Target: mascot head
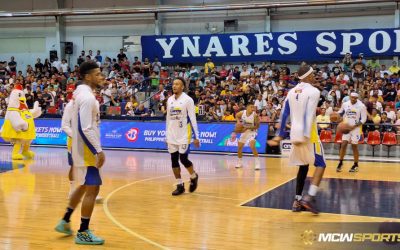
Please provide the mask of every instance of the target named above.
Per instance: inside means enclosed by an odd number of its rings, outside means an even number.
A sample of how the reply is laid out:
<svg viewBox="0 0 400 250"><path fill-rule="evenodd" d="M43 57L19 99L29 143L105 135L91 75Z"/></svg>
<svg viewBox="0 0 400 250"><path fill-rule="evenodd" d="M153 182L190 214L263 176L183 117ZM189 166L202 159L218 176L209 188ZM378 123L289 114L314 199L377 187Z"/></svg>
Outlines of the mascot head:
<svg viewBox="0 0 400 250"><path fill-rule="evenodd" d="M21 110L27 110L28 108L26 104L26 100L24 92L21 84L16 84L10 95L8 107L15 108L17 108Z"/></svg>

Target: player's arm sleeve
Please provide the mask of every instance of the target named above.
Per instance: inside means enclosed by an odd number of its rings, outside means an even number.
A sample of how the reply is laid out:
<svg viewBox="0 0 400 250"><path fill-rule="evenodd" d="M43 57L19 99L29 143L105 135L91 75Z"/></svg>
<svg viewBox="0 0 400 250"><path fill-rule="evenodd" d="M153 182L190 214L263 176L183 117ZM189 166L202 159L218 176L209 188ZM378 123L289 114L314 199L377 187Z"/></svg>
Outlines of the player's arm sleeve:
<svg viewBox="0 0 400 250"><path fill-rule="evenodd" d="M78 130L81 136L85 143L93 154L97 154L103 151L100 143L100 139L97 134L92 124L93 118L93 110L96 106L96 100L93 98L86 98L82 103L79 110L78 117Z"/></svg>
<svg viewBox="0 0 400 250"><path fill-rule="evenodd" d="M306 128L311 128L314 121L315 115L317 109L320 96L320 92L316 90L315 94L311 95L308 100L306 107L305 120L305 127L306 129L303 134L305 137L310 138L311 136L311 131L307 131L309 130Z"/></svg>
<svg viewBox="0 0 400 250"><path fill-rule="evenodd" d="M365 124L368 116L367 115L367 110L365 105L363 105L361 111L360 123L359 121L360 124Z"/></svg>
<svg viewBox="0 0 400 250"><path fill-rule="evenodd" d="M166 131L168 131L168 128L170 120L170 112L168 106L168 101L167 101L165 109L166 109Z"/></svg>
<svg viewBox="0 0 400 250"><path fill-rule="evenodd" d="M256 130L257 129L260 127L260 120L258 115L255 115L255 119L254 117L255 121L255 122L254 126Z"/></svg>
<svg viewBox="0 0 400 250"><path fill-rule="evenodd" d="M196 117L195 113L195 109L194 102L192 98L190 98L188 102L187 111L189 119L189 121L191 124L195 137L195 139L199 139L199 132Z"/></svg>
<svg viewBox="0 0 400 250"><path fill-rule="evenodd" d="M241 121L242 113L242 111L238 112L235 116L236 121L239 122Z"/></svg>
<svg viewBox="0 0 400 250"><path fill-rule="evenodd" d="M64 113L63 113L61 126L62 130L66 133L68 137L72 137L71 118L72 120L72 107L73 107L70 103L68 104L67 104L64 110Z"/></svg>
<svg viewBox="0 0 400 250"><path fill-rule="evenodd" d="M290 106L288 100L288 98L286 98L286 99L283 106L282 112L280 116L280 126L277 134L279 135L277 136L283 137L281 138L285 137L285 129L287 124L289 120L290 114Z"/></svg>
<svg viewBox="0 0 400 250"><path fill-rule="evenodd" d="M342 104L340 110L338 112L339 115L343 117L345 113L344 108L344 104Z"/></svg>

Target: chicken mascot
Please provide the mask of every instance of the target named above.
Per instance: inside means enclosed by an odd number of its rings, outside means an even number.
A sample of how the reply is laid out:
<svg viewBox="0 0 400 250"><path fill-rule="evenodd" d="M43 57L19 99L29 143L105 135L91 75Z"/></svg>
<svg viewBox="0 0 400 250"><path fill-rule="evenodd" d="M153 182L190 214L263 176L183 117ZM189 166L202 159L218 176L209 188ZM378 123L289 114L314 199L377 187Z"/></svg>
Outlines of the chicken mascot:
<svg viewBox="0 0 400 250"><path fill-rule="evenodd" d="M20 84L16 84L10 95L3 126L1 130L1 136L4 140L13 144L12 156L12 160L32 159L34 156L34 152L30 151L30 144L36 137L34 119L40 116L42 112L37 101L34 104L34 108L30 110L28 109L24 92Z"/></svg>

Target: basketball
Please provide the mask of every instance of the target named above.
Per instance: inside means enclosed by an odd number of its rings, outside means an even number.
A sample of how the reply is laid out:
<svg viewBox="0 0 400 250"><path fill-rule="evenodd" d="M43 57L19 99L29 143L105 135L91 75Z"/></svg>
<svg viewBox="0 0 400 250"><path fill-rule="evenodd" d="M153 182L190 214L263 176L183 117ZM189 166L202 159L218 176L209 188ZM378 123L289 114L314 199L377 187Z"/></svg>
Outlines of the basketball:
<svg viewBox="0 0 400 250"><path fill-rule="evenodd" d="M347 134L352 130L352 126L347 123L343 122L339 123L337 127L337 131L343 134Z"/></svg>
<svg viewBox="0 0 400 250"><path fill-rule="evenodd" d="M234 132L236 133L240 133L244 132L244 128L245 129L242 123L236 123L235 126Z"/></svg>
<svg viewBox="0 0 400 250"><path fill-rule="evenodd" d="M340 116L337 112L333 112L330 116L330 121L333 122L338 122L340 120Z"/></svg>

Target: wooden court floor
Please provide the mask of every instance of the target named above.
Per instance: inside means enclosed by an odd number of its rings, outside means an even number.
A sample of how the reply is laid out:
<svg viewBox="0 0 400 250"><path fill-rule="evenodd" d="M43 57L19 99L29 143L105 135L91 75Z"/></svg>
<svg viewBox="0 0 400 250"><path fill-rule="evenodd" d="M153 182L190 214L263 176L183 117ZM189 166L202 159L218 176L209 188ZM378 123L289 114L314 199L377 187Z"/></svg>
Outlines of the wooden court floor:
<svg viewBox="0 0 400 250"><path fill-rule="evenodd" d="M246 207L242 204L293 179L296 175L296 168L286 166L287 160L276 158L262 158L262 170L257 172L252 169L253 160L246 156L244 169L234 169L236 157L227 155L194 154L190 156L200 177L198 190L192 194L187 193L178 197L171 197L174 183L168 153L157 153L122 151L106 151L107 160L103 172L103 184L100 195L105 198L103 204L96 205L91 222L91 228L106 240L105 245L93 247L93 249L305 249L304 243L300 239L296 226L301 222L379 222L396 219L390 218L321 213L318 217L306 212L292 214L290 210ZM25 162L23 166L18 163L10 163L10 147L0 145L1 169L6 172L0 173L0 249L88 249L88 247L75 245L72 237L65 237L52 230L66 209L68 189L66 148L33 148L37 154L35 161ZM400 182L400 165L392 163L360 163L360 172L352 174L345 171L339 174L335 172L336 162L329 160L325 177L355 180L374 180ZM73 214L72 223L75 230L79 227L79 210ZM282 197L292 200L293 196L282 193ZM186 182L189 177L182 168ZM351 167L351 162L346 162L346 169Z"/></svg>

